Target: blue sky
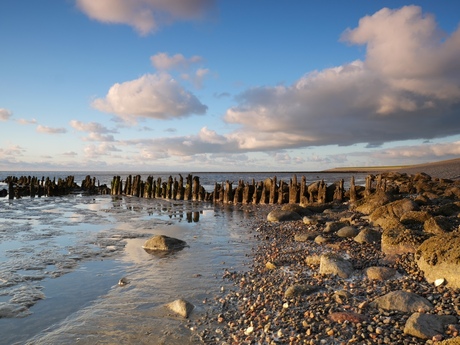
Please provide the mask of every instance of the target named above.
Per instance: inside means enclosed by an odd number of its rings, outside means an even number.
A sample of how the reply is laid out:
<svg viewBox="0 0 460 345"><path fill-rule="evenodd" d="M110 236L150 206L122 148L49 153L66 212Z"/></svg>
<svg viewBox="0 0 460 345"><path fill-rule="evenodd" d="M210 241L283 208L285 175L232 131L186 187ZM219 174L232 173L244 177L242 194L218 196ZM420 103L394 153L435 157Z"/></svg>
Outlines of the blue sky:
<svg viewBox="0 0 460 345"><path fill-rule="evenodd" d="M0 170L251 171L316 171L335 167L415 164L460 157L460 3L456 1L293 1L255 0L248 1L180 0L5 0L0 5Z"/></svg>

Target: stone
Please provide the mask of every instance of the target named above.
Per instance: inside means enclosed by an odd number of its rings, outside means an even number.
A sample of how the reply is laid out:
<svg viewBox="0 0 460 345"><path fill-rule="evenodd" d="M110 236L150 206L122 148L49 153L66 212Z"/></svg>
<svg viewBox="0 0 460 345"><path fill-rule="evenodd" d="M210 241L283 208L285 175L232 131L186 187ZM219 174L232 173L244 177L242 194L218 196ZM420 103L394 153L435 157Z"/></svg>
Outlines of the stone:
<svg viewBox="0 0 460 345"><path fill-rule="evenodd" d="M296 296L309 295L319 290L319 288L308 285L295 284L290 286L289 286L284 295L287 299L288 298Z"/></svg>
<svg viewBox="0 0 460 345"><path fill-rule="evenodd" d="M311 241L315 239L318 235L318 233L316 232L303 232L294 235L294 240L297 242L302 242Z"/></svg>
<svg viewBox="0 0 460 345"><path fill-rule="evenodd" d="M329 221L331 222L326 222L326 225L323 231L323 232L328 233L332 233L336 232L340 229L346 226L348 226L348 224L344 222L334 221Z"/></svg>
<svg viewBox="0 0 460 345"><path fill-rule="evenodd" d="M337 232L337 236L341 237L342 238L349 238L354 237L358 235L359 231L356 227L352 226L347 226L340 228Z"/></svg>
<svg viewBox="0 0 460 345"><path fill-rule="evenodd" d="M346 321L353 323L361 323L367 321L367 317L364 315L353 312L334 312L330 314L329 314L328 318L333 322L342 323Z"/></svg>
<svg viewBox="0 0 460 345"><path fill-rule="evenodd" d="M145 251L169 251L178 250L183 248L187 245L186 242L179 239L174 238L163 235L156 235L146 241L142 247Z"/></svg>
<svg viewBox="0 0 460 345"><path fill-rule="evenodd" d="M385 254L392 255L396 255L410 253L415 253L417 249L430 235L420 231L408 229L388 229L383 232L381 242L381 249Z"/></svg>
<svg viewBox="0 0 460 345"><path fill-rule="evenodd" d="M424 231L428 233L435 234L442 234L451 231L453 227L449 221L449 219L444 216L435 216L437 217L432 217L425 221L424 224Z"/></svg>
<svg viewBox="0 0 460 345"><path fill-rule="evenodd" d="M406 198L400 200L394 201L378 208L370 215L370 221L375 225L379 225L383 219L390 218L394 218L399 221L402 216L406 213L412 211L419 211L420 209L416 203L410 199Z"/></svg>
<svg viewBox="0 0 460 345"><path fill-rule="evenodd" d="M291 221L302 220L302 217L297 213L293 211L277 209L270 212L267 216L267 221L272 222Z"/></svg>
<svg viewBox="0 0 460 345"><path fill-rule="evenodd" d="M371 214L375 210L380 207L394 200L393 194L385 192L381 190L377 190L377 191L366 198L360 202L360 204L356 207L356 211L367 215Z"/></svg>
<svg viewBox="0 0 460 345"><path fill-rule="evenodd" d="M319 235L315 237L314 242L318 244L324 244L329 242L329 239L321 235Z"/></svg>
<svg viewBox="0 0 460 345"><path fill-rule="evenodd" d="M362 244L365 243L370 244L375 243L379 243L381 240L382 234L379 232L375 230L368 228L364 228L366 229L361 230L355 238L354 236L354 241L355 241Z"/></svg>
<svg viewBox="0 0 460 345"><path fill-rule="evenodd" d="M353 267L351 263L337 254L329 253L321 255L319 273L329 275L336 275L342 278L349 278L353 273Z"/></svg>
<svg viewBox="0 0 460 345"><path fill-rule="evenodd" d="M404 329L404 333L413 336L423 339L430 339L435 336L439 334L444 334L444 328L449 324L453 323L457 323L457 317L450 315L437 315L420 313L416 312L417 313L412 314L406 322Z"/></svg>
<svg viewBox="0 0 460 345"><path fill-rule="evenodd" d="M307 217L311 215L312 215L312 211L311 211L307 208L303 207L298 204L287 204L282 206L281 210L285 211L289 211L294 212L298 214L303 217Z"/></svg>
<svg viewBox="0 0 460 345"><path fill-rule="evenodd" d="M316 266L320 266L321 256L317 254L313 254L306 257L305 261L307 265Z"/></svg>
<svg viewBox="0 0 460 345"><path fill-rule="evenodd" d="M396 290L398 291L393 291L377 298L370 303L371 307L387 310L394 310L406 313L412 313L417 312L421 310L430 310L434 307L428 300L414 293L401 290Z"/></svg>
<svg viewBox="0 0 460 345"><path fill-rule="evenodd" d="M457 337L449 339L436 343L439 345L460 345L460 337Z"/></svg>
<svg viewBox="0 0 460 345"><path fill-rule="evenodd" d="M370 267L365 270L366 275L368 279L372 280L376 280L383 281L393 278L396 274L396 270L392 268L388 267L384 267L374 266L375 267Z"/></svg>
<svg viewBox="0 0 460 345"><path fill-rule="evenodd" d="M190 314L193 310L195 306L189 302L183 299L178 299L166 305L166 307L173 311L175 313L185 318L188 318Z"/></svg>
<svg viewBox="0 0 460 345"><path fill-rule="evenodd" d="M424 224L424 222L433 217L426 211L410 211L405 213L400 217L400 221L403 225L408 226L415 225Z"/></svg>
<svg viewBox="0 0 460 345"><path fill-rule="evenodd" d="M446 280L446 285L451 288L460 288L460 233L456 232L452 232L431 237L422 243L418 248L415 256L416 262L421 271L423 271L425 278L428 282L432 283L438 279L443 278Z"/></svg>

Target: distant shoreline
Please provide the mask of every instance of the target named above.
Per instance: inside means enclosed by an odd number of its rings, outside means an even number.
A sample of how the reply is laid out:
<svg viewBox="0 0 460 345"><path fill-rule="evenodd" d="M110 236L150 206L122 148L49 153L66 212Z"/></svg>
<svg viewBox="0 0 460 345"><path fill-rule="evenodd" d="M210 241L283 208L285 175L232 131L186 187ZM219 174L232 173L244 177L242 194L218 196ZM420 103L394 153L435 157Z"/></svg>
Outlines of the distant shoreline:
<svg viewBox="0 0 460 345"><path fill-rule="evenodd" d="M401 166L383 166L361 167L340 167L326 170L323 172L359 173L374 172L386 172L391 171L411 174L420 173L425 173L433 177L452 179L460 179L460 158L453 159L433 162L432 162L422 164Z"/></svg>

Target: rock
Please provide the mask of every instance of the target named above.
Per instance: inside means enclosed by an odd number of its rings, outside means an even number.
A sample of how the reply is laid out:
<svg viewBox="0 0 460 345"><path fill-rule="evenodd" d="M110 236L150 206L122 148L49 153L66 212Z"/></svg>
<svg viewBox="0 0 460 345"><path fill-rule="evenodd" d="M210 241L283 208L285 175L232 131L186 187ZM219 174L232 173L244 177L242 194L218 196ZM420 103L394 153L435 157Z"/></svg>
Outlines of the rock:
<svg viewBox="0 0 460 345"><path fill-rule="evenodd" d="M382 234L379 232L375 230L367 228L366 228L362 230L358 233L358 235L354 238L354 242L355 241L362 244L362 243L366 243L370 244L373 243L377 243L381 241Z"/></svg>
<svg viewBox="0 0 460 345"><path fill-rule="evenodd" d="M346 321L353 323L361 323L365 321L367 321L367 317L364 315L353 312L334 312L330 314L329 314L328 318L333 322L342 323Z"/></svg>
<svg viewBox="0 0 460 345"><path fill-rule="evenodd" d="M267 221L272 222L288 221L292 221L301 220L302 218L299 214L293 211L277 209L270 212L267 216Z"/></svg>
<svg viewBox="0 0 460 345"><path fill-rule="evenodd" d="M419 312L412 314L406 322L404 329L404 333L413 336L423 339L430 339L438 334L444 334L444 329L448 324L453 323L457 323L457 317L450 315L437 315L418 313Z"/></svg>
<svg viewBox="0 0 460 345"><path fill-rule="evenodd" d="M31 313L27 307L21 305L8 303L4 302L0 302L0 319L3 318L12 318L25 317L31 314Z"/></svg>
<svg viewBox="0 0 460 345"><path fill-rule="evenodd" d="M351 263L337 254L329 253L321 255L319 274L327 274L336 275L342 278L346 278L350 277L353 273L353 267Z"/></svg>
<svg viewBox="0 0 460 345"><path fill-rule="evenodd" d="M356 227L352 226L347 226L340 228L337 232L337 236L341 237L342 238L349 238L354 237L358 235L359 231Z"/></svg>
<svg viewBox="0 0 460 345"><path fill-rule="evenodd" d="M305 261L307 265L316 266L320 266L321 256L317 254L313 254L306 257Z"/></svg>
<svg viewBox="0 0 460 345"><path fill-rule="evenodd" d="M277 268L276 265L271 262L267 262L265 265L266 268L270 270L273 270Z"/></svg>
<svg viewBox="0 0 460 345"><path fill-rule="evenodd" d="M312 225L318 222L314 219L310 217L303 217L302 220L305 225Z"/></svg>
<svg viewBox="0 0 460 345"><path fill-rule="evenodd" d="M442 234L448 232L452 230L453 226L449 221L449 219L443 216L435 216L437 217L432 217L425 221L424 224L424 231L428 233L437 234Z"/></svg>
<svg viewBox="0 0 460 345"><path fill-rule="evenodd" d="M305 285L296 284L289 286L284 295L287 299L288 298L296 296L309 295L319 290L319 288L310 286L311 285Z"/></svg>
<svg viewBox="0 0 460 345"><path fill-rule="evenodd" d="M417 249L430 235L420 231L405 229L388 229L383 232L381 242L381 249L385 254L392 255L396 255L410 253L414 253Z"/></svg>
<svg viewBox="0 0 460 345"><path fill-rule="evenodd" d="M315 239L318 235L318 233L316 232L302 232L304 233L295 234L294 236L294 240L298 242L302 242L311 241Z"/></svg>
<svg viewBox="0 0 460 345"><path fill-rule="evenodd" d="M340 222L333 221L329 222L326 222L326 225L323 231L323 232L328 233L332 233L336 232L340 229L346 226L348 226L348 224L344 222Z"/></svg>
<svg viewBox="0 0 460 345"><path fill-rule="evenodd" d="M460 345L460 337L457 337L449 339L436 343L439 345Z"/></svg>
<svg viewBox="0 0 460 345"><path fill-rule="evenodd" d="M370 216L370 221L375 225L380 225L384 229L389 228L384 226L384 220L393 218L399 221L402 216L406 213L412 211L416 211L420 210L419 206L413 201L409 199L405 198L404 199L398 200L382 206L376 209Z"/></svg>
<svg viewBox="0 0 460 345"><path fill-rule="evenodd" d="M356 211L367 215L371 214L375 210L380 207L394 200L393 194L385 192L381 190L377 190L377 191L366 198L362 201L360 201L360 205L356 206Z"/></svg>
<svg viewBox="0 0 460 345"><path fill-rule="evenodd" d="M400 221L403 225L408 226L415 225L424 224L426 220L432 218L432 214L431 216L427 211L410 211L405 213L400 217Z"/></svg>
<svg viewBox="0 0 460 345"><path fill-rule="evenodd" d="M299 205L300 204L287 204L282 206L281 210L285 211L289 211L294 212L298 214L303 217L306 217L312 215L312 211L311 211L308 209Z"/></svg>
<svg viewBox="0 0 460 345"><path fill-rule="evenodd" d="M443 278L445 279L448 287L453 288L460 288L460 233L456 232L434 236L428 239L420 245L416 252L415 258L418 266L424 273L426 280L431 283L438 279Z"/></svg>
<svg viewBox="0 0 460 345"><path fill-rule="evenodd" d="M396 270L392 268L388 267L383 267L373 266L375 267L370 267L365 270L366 275L368 279L375 280L384 281L394 277L396 273Z"/></svg>
<svg viewBox="0 0 460 345"><path fill-rule="evenodd" d="M317 235L319 236L315 237L314 242L318 244L324 244L329 242L329 239L321 235Z"/></svg>
<svg viewBox="0 0 460 345"><path fill-rule="evenodd" d="M194 305L183 299L178 299L166 305L167 309L168 308L180 316L185 317L183 318L188 318L190 314L193 310L194 309Z"/></svg>
<svg viewBox="0 0 460 345"><path fill-rule="evenodd" d="M394 310L403 312L408 313L412 313L417 312L421 310L430 310L434 307L428 300L414 293L401 290L393 291L377 298L373 301L370 305L375 308L387 310Z"/></svg>
<svg viewBox="0 0 460 345"><path fill-rule="evenodd" d="M147 251L167 251L178 250L183 248L187 245L186 242L179 239L174 238L163 235L156 235L146 241L142 247L144 249Z"/></svg>

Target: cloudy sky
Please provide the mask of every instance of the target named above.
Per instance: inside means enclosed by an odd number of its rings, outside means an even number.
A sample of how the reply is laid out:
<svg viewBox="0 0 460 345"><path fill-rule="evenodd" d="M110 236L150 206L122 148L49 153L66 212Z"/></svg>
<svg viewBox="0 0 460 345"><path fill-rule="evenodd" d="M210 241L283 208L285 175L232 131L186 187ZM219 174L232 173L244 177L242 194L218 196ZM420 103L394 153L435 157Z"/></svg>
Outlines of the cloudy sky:
<svg viewBox="0 0 460 345"><path fill-rule="evenodd" d="M399 1L201 0L2 0L0 6L0 170L236 171L316 171L335 167L414 164L460 157L460 1Z"/></svg>

